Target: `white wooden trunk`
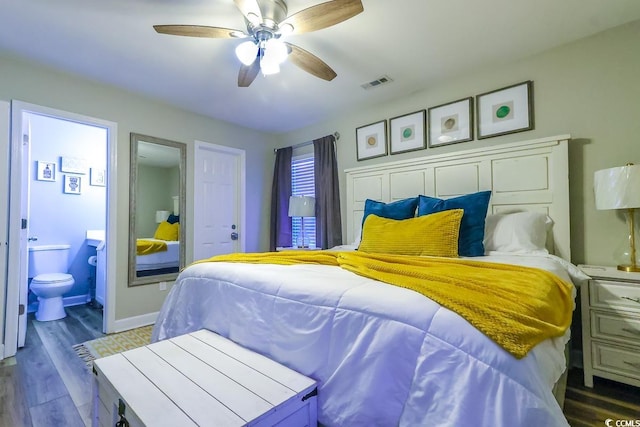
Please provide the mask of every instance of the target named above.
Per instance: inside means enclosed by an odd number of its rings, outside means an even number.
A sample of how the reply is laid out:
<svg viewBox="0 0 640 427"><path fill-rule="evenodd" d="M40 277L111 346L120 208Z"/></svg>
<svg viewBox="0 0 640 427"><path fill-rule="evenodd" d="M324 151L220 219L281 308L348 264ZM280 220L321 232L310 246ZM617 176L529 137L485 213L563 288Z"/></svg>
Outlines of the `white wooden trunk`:
<svg viewBox="0 0 640 427"><path fill-rule="evenodd" d="M165 426L279 426L288 427L317 426L316 382L280 364L240 346L210 331L201 330L97 360L95 366L93 426L114 426L119 419L119 405L124 409L124 416L131 427L142 426L160 427Z"/></svg>

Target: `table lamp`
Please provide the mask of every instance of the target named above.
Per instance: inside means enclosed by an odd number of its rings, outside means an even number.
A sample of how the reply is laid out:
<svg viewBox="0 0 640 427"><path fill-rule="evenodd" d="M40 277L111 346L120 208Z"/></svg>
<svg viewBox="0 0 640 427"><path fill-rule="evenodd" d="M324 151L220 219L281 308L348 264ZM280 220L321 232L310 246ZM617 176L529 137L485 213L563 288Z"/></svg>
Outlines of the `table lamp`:
<svg viewBox="0 0 640 427"><path fill-rule="evenodd" d="M155 222L159 224L167 220L169 216L170 212L165 210L157 210L155 214Z"/></svg>
<svg viewBox="0 0 640 427"><path fill-rule="evenodd" d="M296 247L308 247L305 243L304 217L315 217L315 198L308 196L290 196L289 202L288 217L301 217L301 229L302 243Z"/></svg>
<svg viewBox="0 0 640 427"><path fill-rule="evenodd" d="M594 175L594 189L596 206L597 210L625 209L629 228L628 247L628 253L625 247L625 263L617 266L618 270L630 272L640 272L640 268L637 263L636 256L635 231L635 223L634 218L636 209L640 207L640 165L635 165L630 163L625 166L596 171ZM628 265L626 263L628 255Z"/></svg>

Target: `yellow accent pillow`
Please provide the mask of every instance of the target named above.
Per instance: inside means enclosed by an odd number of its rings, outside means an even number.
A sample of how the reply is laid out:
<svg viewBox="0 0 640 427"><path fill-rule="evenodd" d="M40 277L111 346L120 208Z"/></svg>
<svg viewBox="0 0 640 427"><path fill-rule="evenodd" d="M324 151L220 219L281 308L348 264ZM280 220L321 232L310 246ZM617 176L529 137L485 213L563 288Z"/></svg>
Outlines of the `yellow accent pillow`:
<svg viewBox="0 0 640 427"><path fill-rule="evenodd" d="M463 209L453 209L414 218L402 220L398 220L383 218L374 214L368 215L363 225L362 238L358 250L364 252L419 256L458 257L458 240L460 224L463 214Z"/></svg>
<svg viewBox="0 0 640 427"><path fill-rule="evenodd" d="M179 240L179 223L170 224L165 221L159 224L155 232L154 237L156 239L168 241L175 241Z"/></svg>

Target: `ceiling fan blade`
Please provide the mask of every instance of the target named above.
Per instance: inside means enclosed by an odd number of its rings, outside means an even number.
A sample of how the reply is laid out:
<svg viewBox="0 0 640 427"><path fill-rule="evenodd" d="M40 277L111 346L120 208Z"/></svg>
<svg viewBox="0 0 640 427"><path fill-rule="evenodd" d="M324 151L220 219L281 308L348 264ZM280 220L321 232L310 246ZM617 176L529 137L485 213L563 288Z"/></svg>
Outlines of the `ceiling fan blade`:
<svg viewBox="0 0 640 427"><path fill-rule="evenodd" d="M260 70L260 62L258 58L251 64L247 66L241 65L238 76L238 87L249 87L254 80L257 76Z"/></svg>
<svg viewBox="0 0 640 427"><path fill-rule="evenodd" d="M287 18L279 24L280 27L286 24L290 24L293 28L292 34L302 33L314 31L329 27L351 18L364 10L361 0L333 0L310 7L292 15Z"/></svg>
<svg viewBox="0 0 640 427"><path fill-rule="evenodd" d="M307 72L319 78L329 81L333 80L337 75L334 70L319 58L307 51L295 45L288 43L285 44L292 50L288 57L288 58L292 63Z"/></svg>
<svg viewBox="0 0 640 427"><path fill-rule="evenodd" d="M234 0L235 4L248 21L254 23L255 18L250 17L250 13L257 17L257 22L262 21L262 13L259 5L257 0Z"/></svg>
<svg viewBox="0 0 640 427"><path fill-rule="evenodd" d="M184 36L210 38L237 38L238 34L242 34L244 31L239 30L217 27L193 25L153 25L154 29L159 33L164 34Z"/></svg>

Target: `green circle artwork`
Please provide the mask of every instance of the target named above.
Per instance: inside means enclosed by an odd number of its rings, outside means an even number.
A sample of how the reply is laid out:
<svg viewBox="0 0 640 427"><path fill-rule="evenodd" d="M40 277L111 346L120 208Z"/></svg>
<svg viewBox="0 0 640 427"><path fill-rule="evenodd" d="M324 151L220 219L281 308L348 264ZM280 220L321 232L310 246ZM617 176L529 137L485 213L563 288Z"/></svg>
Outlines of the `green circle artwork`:
<svg viewBox="0 0 640 427"><path fill-rule="evenodd" d="M412 136L413 132L411 128L409 127L408 127L404 129L402 134L404 139L408 139Z"/></svg>
<svg viewBox="0 0 640 427"><path fill-rule="evenodd" d="M501 119L504 118L509 115L509 114L511 110L509 106L503 105L496 110L496 116Z"/></svg>

